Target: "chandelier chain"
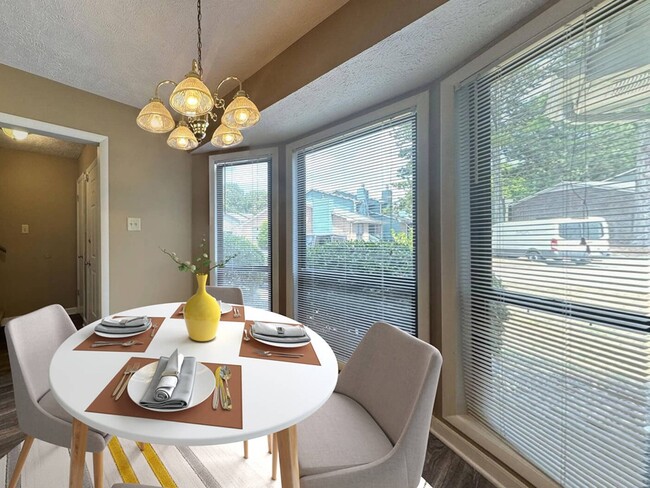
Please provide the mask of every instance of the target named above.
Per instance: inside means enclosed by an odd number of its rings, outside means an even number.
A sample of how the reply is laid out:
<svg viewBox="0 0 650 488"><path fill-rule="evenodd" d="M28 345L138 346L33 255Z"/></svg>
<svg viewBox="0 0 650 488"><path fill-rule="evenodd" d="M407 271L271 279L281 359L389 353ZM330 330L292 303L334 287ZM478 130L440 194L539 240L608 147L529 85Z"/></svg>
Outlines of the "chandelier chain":
<svg viewBox="0 0 650 488"><path fill-rule="evenodd" d="M197 44L198 56L198 60L199 76L203 77L202 76L202 51L201 28L201 21L202 17L201 8L201 0L197 0L197 35L198 39Z"/></svg>

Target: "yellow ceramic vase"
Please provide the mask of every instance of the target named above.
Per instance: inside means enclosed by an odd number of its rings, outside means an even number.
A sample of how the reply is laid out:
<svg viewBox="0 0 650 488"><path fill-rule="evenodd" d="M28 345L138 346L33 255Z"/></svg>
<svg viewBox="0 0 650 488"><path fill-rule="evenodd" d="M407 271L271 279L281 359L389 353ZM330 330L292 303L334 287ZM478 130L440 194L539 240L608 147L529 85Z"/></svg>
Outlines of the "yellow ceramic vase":
<svg viewBox="0 0 650 488"><path fill-rule="evenodd" d="M207 274L197 274L198 290L187 302L184 311L184 317L189 336L193 341L202 342L207 342L213 340L216 336L218 326L221 314L219 302L213 297L206 292Z"/></svg>

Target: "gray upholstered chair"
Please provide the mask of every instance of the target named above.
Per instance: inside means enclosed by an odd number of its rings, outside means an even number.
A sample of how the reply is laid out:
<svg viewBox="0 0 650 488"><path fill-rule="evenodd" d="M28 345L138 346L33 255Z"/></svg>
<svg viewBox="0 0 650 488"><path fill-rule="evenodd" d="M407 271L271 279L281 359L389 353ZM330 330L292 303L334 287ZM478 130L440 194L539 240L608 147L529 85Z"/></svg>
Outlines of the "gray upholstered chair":
<svg viewBox="0 0 650 488"><path fill-rule="evenodd" d="M301 488L363 487L384 488L415 488L420 482L425 456L436 391L443 358L436 348L386 323L376 323L368 332L340 374L334 393L321 409L298 425L298 446Z"/></svg>
<svg viewBox="0 0 650 488"><path fill-rule="evenodd" d="M244 305L244 302L242 290L239 288L233 287L211 286L206 286L206 290L208 294L212 295L216 299L226 303L240 305Z"/></svg>
<svg viewBox="0 0 650 488"><path fill-rule="evenodd" d="M77 330L61 305L52 305L23 316L10 320L5 327L18 421L20 429L26 437L8 488L15 488L34 439L37 438L55 445L69 448L71 444L71 428L72 418L55 400L50 390L49 381L49 366L56 349ZM95 488L100 488L103 484L103 451L110 437L105 434L89 429L86 450L93 453L93 465Z"/></svg>

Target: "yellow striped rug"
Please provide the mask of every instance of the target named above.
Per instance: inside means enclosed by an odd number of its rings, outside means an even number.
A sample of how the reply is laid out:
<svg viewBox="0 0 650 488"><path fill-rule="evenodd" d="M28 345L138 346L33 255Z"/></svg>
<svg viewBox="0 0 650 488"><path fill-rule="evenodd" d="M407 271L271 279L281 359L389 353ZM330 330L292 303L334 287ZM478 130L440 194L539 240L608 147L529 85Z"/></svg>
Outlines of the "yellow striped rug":
<svg viewBox="0 0 650 488"><path fill-rule="evenodd" d="M279 475L277 481L271 480L271 456L267 451L267 441L265 437L249 441L249 459L243 459L243 443L216 446L191 447L178 447L147 444L142 452L133 441L113 438L104 454L104 487L109 488L115 483L125 482L138 483L169 488L230 488L281 487ZM31 449L17 488L65 488L68 482L69 450L36 440ZM6 456L0 459L0 487L6 488L18 457L21 446L17 446ZM86 458L86 472L84 478L84 488L92 488L92 455L88 454ZM420 488L431 487L423 479Z"/></svg>

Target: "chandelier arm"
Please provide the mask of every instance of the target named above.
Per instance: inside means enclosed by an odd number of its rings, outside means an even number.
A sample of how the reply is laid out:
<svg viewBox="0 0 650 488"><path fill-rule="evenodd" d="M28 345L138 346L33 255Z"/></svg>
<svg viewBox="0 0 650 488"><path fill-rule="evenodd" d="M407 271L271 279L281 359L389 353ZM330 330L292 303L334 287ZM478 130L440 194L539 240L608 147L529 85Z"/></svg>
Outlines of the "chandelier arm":
<svg viewBox="0 0 650 488"><path fill-rule="evenodd" d="M172 84L176 87L177 83L171 80L166 80L162 81L156 86L154 98L159 98L159 90L161 87L162 86L168 84Z"/></svg>
<svg viewBox="0 0 650 488"><path fill-rule="evenodd" d="M233 76L229 76L221 81L218 86L215 92L214 96L215 100L219 100L223 105L224 101L224 100L220 98L219 97L218 93L223 84L229 81L234 80L238 82L239 86L239 91L242 91L242 83L239 78Z"/></svg>

